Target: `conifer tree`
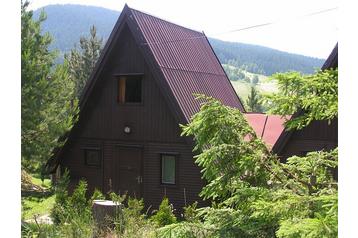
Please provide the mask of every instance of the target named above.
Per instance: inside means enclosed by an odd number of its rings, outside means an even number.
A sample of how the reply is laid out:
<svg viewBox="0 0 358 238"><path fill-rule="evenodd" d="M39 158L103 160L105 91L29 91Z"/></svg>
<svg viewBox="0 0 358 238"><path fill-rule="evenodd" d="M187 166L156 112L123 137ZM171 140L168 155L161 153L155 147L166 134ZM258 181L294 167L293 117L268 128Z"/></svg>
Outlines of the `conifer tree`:
<svg viewBox="0 0 358 238"><path fill-rule="evenodd" d="M65 59L67 59L69 63L70 75L75 84L76 92L76 96L79 98L85 85L93 70L100 55L103 45L102 46L103 38L98 38L95 26L93 25L90 29L90 35L87 37L82 36L80 39L80 50L75 46L68 55L65 55Z"/></svg>
<svg viewBox="0 0 358 238"><path fill-rule="evenodd" d="M246 103L248 108L248 111L255 112L262 112L262 105L260 103L260 96L258 92L254 86L251 86L251 89L250 94L247 99Z"/></svg>
<svg viewBox="0 0 358 238"><path fill-rule="evenodd" d="M39 172L42 166L50 157L53 149L61 144L58 139L73 126L74 116L77 112L76 101L71 101L74 93L74 86L69 77L68 72L68 67L66 62L62 65L55 66L54 62L57 53L48 49L52 39L48 33L41 34L41 25L46 19L46 14L42 12L38 20L34 20L32 11L26 10L29 4L27 1L21 4L21 113L21 138L22 160L22 167L27 170L35 172Z"/></svg>

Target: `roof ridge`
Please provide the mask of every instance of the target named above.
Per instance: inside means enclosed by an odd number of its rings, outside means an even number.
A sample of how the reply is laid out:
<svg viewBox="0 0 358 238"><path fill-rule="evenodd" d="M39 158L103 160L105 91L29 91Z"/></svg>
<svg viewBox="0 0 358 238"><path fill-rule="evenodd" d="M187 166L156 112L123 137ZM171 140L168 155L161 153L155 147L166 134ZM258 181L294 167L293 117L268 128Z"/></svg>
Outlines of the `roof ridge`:
<svg viewBox="0 0 358 238"><path fill-rule="evenodd" d="M168 20L162 18L148 13L144 11L139 10L132 8L127 5L127 6L130 11L137 12L141 14L144 14L150 17L156 18L157 19L174 25L181 28L192 31L196 33L198 33L204 35L203 32L186 27L183 26Z"/></svg>

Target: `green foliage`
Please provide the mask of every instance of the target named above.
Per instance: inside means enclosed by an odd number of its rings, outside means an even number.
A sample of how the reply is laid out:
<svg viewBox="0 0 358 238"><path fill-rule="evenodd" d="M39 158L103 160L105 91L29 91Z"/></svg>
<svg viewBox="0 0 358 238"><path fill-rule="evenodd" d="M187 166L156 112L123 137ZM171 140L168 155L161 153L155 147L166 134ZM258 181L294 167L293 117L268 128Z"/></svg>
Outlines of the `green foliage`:
<svg viewBox="0 0 358 238"><path fill-rule="evenodd" d="M129 197L125 194L121 196L116 194L112 192L110 196L113 201L126 206L122 206L120 210L117 211L115 216L112 222L113 222L115 226L114 230L115 234L119 237L154 237L155 223L154 225L150 219L146 219L146 214L142 213L144 207L144 203L143 199L137 200L139 199Z"/></svg>
<svg viewBox="0 0 358 238"><path fill-rule="evenodd" d="M125 223L125 229L123 235L123 236L132 237L144 237L149 236L151 232L152 233L155 226L150 220L146 219L146 215L142 213L144 206L144 204L143 199L139 200L135 198L131 198L129 197L127 202L127 206L123 210L123 215Z"/></svg>
<svg viewBox="0 0 358 238"><path fill-rule="evenodd" d="M64 215L65 210L68 205L68 194L67 190L70 179L69 175L69 171L66 169L59 180L55 186L55 204L51 211L51 216L55 224L59 224Z"/></svg>
<svg viewBox="0 0 358 238"><path fill-rule="evenodd" d="M195 222L200 220L198 220L197 207L198 203L196 200L195 202L183 208L184 212L184 214L183 216L186 221L191 222Z"/></svg>
<svg viewBox="0 0 358 238"><path fill-rule="evenodd" d="M286 122L286 127L289 129L300 129L306 126L314 120L326 120L330 121L338 116L338 69L327 69L329 70L319 71L311 75L302 75L298 72L294 72L274 74L271 78L277 80L279 92L269 95L268 94L264 100L266 104L270 105L269 113L281 115L290 115L302 110L303 114L293 119Z"/></svg>
<svg viewBox="0 0 358 238"><path fill-rule="evenodd" d="M332 170L338 166L338 150L311 152L302 157L294 156L288 159L286 164L281 164L276 156L270 153L248 124L240 111L223 105L217 100L210 97L198 96L202 103L201 110L193 116L191 122L183 127L183 135L193 136L196 143L195 150L199 153L196 157L196 162L202 169L202 174L207 183L200 195L205 199L210 199L214 202L211 208L198 209L201 222L200 227L205 230L210 231L211 237L278 237L297 237L297 233L289 225L298 220L297 229L304 230L306 235L324 234L328 237L337 236L337 183L332 176ZM174 228L180 230L180 226L171 226ZM199 222L190 222L195 225Z"/></svg>
<svg viewBox="0 0 358 238"><path fill-rule="evenodd" d="M105 197L101 191L96 188L95 189L92 196L90 200L90 204L93 204L91 203L95 200L104 200L105 198Z"/></svg>
<svg viewBox="0 0 358 238"><path fill-rule="evenodd" d="M80 37L80 49L72 49L69 55L65 55L65 59L67 59L69 63L69 70L71 78L75 84L76 94L78 98L80 97L83 89L93 70L100 55L100 53L103 47L102 45L103 39L97 37L97 31L94 25L90 27L90 35L87 37Z"/></svg>
<svg viewBox="0 0 358 238"><path fill-rule="evenodd" d="M63 144L58 140L64 133L70 130L76 118L77 110L77 101L73 100L74 86L69 77L68 73L68 66L66 62L62 65L54 66L54 60L57 54L48 50L50 44L52 39L48 33L41 34L41 25L46 19L45 12L41 13L39 19L35 21L32 18L33 12L27 10L29 2L21 3L21 113L21 136L22 166L31 172L40 172L42 167L50 157L54 148Z"/></svg>
<svg viewBox="0 0 358 238"><path fill-rule="evenodd" d="M53 194L43 195L39 193L35 193L37 194L23 196L21 197L22 219L23 220L33 219L34 217L35 216L40 215L44 215L49 213L53 207L55 203L55 197Z"/></svg>
<svg viewBox="0 0 358 238"><path fill-rule="evenodd" d="M89 237L96 232L95 227L92 216L91 209L91 200L87 200L86 196L87 188L87 183L83 180L81 180L73 192L71 196L68 195L67 190L68 185L69 181L69 175L67 169L56 186L55 194L56 196L55 200L55 204L51 213L51 218L52 216L54 222L58 227L57 229L61 230L62 233L69 237Z"/></svg>
<svg viewBox="0 0 358 238"><path fill-rule="evenodd" d="M202 190L201 195L206 199L208 198L221 201L231 197L237 193L237 188L245 188L251 184L255 186L265 186L269 175L261 164L262 158L266 152L266 148L263 142L257 138L255 133L249 125L242 113L238 110L223 105L218 101L210 97L198 96L197 98L205 101L202 105L200 111L194 115L190 124L186 126L182 126L183 130L182 135L194 136L196 143L195 150L201 153L195 157L198 165L203 168L202 173L203 177L208 183Z"/></svg>
<svg viewBox="0 0 358 238"><path fill-rule="evenodd" d="M254 86L251 86L251 89L250 94L247 99L246 103L248 111L253 112L262 112L263 110L261 105L260 100L261 97L259 93Z"/></svg>
<svg viewBox="0 0 358 238"><path fill-rule="evenodd" d="M185 222L181 222L179 223L174 223L160 228L156 230L156 237L167 238L197 238L216 237L212 234L214 234L215 228L213 227L210 228L200 223Z"/></svg>
<svg viewBox="0 0 358 238"><path fill-rule="evenodd" d="M226 64L224 64L222 65L228 77L231 81L244 80L245 80L247 76L246 75L241 69L232 65Z"/></svg>
<svg viewBox="0 0 358 238"><path fill-rule="evenodd" d="M169 199L166 197L164 197L159 207L159 209L156 213L156 214L151 217L151 220L157 224L160 227L174 223L177 221L175 216L173 212L173 208L171 204L169 204Z"/></svg>

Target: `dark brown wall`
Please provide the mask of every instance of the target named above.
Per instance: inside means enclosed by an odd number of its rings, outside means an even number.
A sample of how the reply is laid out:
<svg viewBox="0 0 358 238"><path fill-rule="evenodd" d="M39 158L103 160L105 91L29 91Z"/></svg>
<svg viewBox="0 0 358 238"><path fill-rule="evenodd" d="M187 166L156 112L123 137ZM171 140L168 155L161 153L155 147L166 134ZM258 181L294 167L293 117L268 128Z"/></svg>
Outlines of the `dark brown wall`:
<svg viewBox="0 0 358 238"><path fill-rule="evenodd" d="M157 209L165 193L178 211L184 204L184 187L186 191L187 204L199 199L198 194L201 190L202 185L200 170L194 163L192 148L180 134L180 129L160 91L128 28L125 27L116 46L111 52L109 63L105 65L104 70L88 102L88 106L82 110L79 123L74 130L73 136L65 148L61 162L62 167L69 167L73 183L84 177L88 182L91 190L95 187L101 188L104 193L109 190L109 180L115 177L113 169L113 159L115 155L115 147L119 144L139 146L143 148L143 175L142 194L147 206L152 205L154 209ZM117 83L114 74L143 73L143 103L139 105L121 105L117 103ZM165 152L178 153L178 179L176 186L160 185L160 155ZM84 165L84 148L93 146L101 148L103 162L101 168L91 168ZM123 131L124 125L129 125L132 129L132 133L126 135Z"/></svg>
<svg viewBox="0 0 358 238"><path fill-rule="evenodd" d="M285 159L293 155L303 155L307 152L311 151L326 150L330 150L336 148L338 145L338 120L333 120L329 125L327 121L314 121L308 126L300 130L294 132L289 139L282 150L279 155Z"/></svg>

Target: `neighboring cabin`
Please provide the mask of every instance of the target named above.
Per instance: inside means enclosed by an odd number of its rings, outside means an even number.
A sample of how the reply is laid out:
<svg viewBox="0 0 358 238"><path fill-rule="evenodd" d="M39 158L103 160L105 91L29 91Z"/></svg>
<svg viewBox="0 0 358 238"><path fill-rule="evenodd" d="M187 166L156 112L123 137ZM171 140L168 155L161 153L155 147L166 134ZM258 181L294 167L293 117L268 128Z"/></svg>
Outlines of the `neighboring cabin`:
<svg viewBox="0 0 358 238"><path fill-rule="evenodd" d="M245 111L241 103L206 37L203 33L188 29L130 8L126 4L107 42L95 69L88 82L80 99L80 115L79 120L70 133L65 145L57 151L51 162L52 172L69 168L72 188L82 178L87 180L90 192L97 188L104 192L112 191L123 193L127 190L129 195L143 198L147 207L157 208L165 194L178 212L186 204L199 200L199 206L204 204L198 196L203 186L199 167L193 162L193 139L180 136L181 132L179 125L188 123L192 115L199 111L201 105L194 98L193 93L200 93L217 98L226 105Z"/></svg>
<svg viewBox="0 0 358 238"><path fill-rule="evenodd" d="M332 120L330 124L326 121L314 121L304 128L300 130L286 131L283 125L284 119L279 116L273 115L268 115L257 113L247 113L245 115L248 121L255 131L266 143L271 150L276 154L281 157L281 161L285 162L287 158L294 155L303 156L308 152L322 150L330 150L336 148L338 145L338 118ZM323 70L331 68L338 68L338 43L335 47L325 62L321 69ZM298 116L303 112L298 112L291 117L293 118Z"/></svg>

